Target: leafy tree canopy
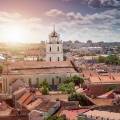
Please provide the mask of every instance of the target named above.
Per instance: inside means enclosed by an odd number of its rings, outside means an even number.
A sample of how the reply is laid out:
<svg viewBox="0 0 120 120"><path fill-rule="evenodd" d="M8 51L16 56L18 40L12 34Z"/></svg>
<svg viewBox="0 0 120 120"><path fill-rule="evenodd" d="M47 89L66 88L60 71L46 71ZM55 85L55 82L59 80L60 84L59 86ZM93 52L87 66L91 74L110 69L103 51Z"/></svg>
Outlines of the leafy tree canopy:
<svg viewBox="0 0 120 120"><path fill-rule="evenodd" d="M76 75L75 75L71 77L68 77L64 82L64 83L68 83L72 82L76 85L79 85L84 83L84 79L83 78Z"/></svg>
<svg viewBox="0 0 120 120"><path fill-rule="evenodd" d="M118 57L115 53L114 55L110 55L106 57L100 56L99 57L97 61L100 63L104 63L112 65L120 65L120 60L119 55Z"/></svg>
<svg viewBox="0 0 120 120"><path fill-rule="evenodd" d="M45 79L40 85L40 86L42 89L42 94L46 95L49 94L50 87L47 81Z"/></svg>
<svg viewBox="0 0 120 120"><path fill-rule="evenodd" d="M71 83L63 83L59 85L59 90L66 94L69 94L74 92L75 91L75 87L73 82L69 82Z"/></svg>
<svg viewBox="0 0 120 120"><path fill-rule="evenodd" d="M68 98L69 101L79 101L79 104L82 106L89 106L94 104L89 100L87 99L85 95L78 93L73 93L75 94L71 94Z"/></svg>

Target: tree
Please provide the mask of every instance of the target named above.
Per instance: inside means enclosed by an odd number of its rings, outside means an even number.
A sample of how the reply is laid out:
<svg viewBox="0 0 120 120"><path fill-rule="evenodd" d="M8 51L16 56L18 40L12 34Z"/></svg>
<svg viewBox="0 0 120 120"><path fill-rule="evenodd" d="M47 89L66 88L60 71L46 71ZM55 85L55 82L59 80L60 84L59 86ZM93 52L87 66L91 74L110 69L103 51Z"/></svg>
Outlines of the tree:
<svg viewBox="0 0 120 120"><path fill-rule="evenodd" d="M99 56L97 61L99 62L97 63L105 63L106 61L106 57L102 56Z"/></svg>
<svg viewBox="0 0 120 120"><path fill-rule="evenodd" d="M81 83L81 86L84 82L84 79L76 75L71 78L75 85L80 85Z"/></svg>
<svg viewBox="0 0 120 120"><path fill-rule="evenodd" d="M64 82L64 84L68 84L67 83L73 82L72 79L72 77L67 77Z"/></svg>
<svg viewBox="0 0 120 120"><path fill-rule="evenodd" d="M45 80L40 84L42 85L40 85L42 90L42 94L46 95L49 94L50 87L47 81Z"/></svg>
<svg viewBox="0 0 120 120"><path fill-rule="evenodd" d="M112 85L108 87L107 87L106 91L109 92L109 91L117 89L119 86L120 85Z"/></svg>
<svg viewBox="0 0 120 120"><path fill-rule="evenodd" d="M41 87L45 87L44 86L49 88L49 85L46 79L40 84Z"/></svg>
<svg viewBox="0 0 120 120"><path fill-rule="evenodd" d="M98 62L100 63L104 63L112 65L120 65L120 61L119 56L118 57L115 53L114 55L110 55L106 57L100 56L99 55Z"/></svg>
<svg viewBox="0 0 120 120"><path fill-rule="evenodd" d="M106 64L110 64L117 65L120 63L120 60L118 56L116 55L109 55L106 59Z"/></svg>
<svg viewBox="0 0 120 120"><path fill-rule="evenodd" d="M76 85L80 85L81 83L81 86L84 82L84 79L83 78L76 75L75 75L71 77L67 77L67 78L64 82L64 83L68 83L72 82Z"/></svg>
<svg viewBox="0 0 120 120"><path fill-rule="evenodd" d="M118 53L120 53L120 47L119 45L117 49Z"/></svg>
<svg viewBox="0 0 120 120"><path fill-rule="evenodd" d="M43 88L42 86L42 91L41 91L43 95L48 95L49 93L49 88L45 86Z"/></svg>
<svg viewBox="0 0 120 120"><path fill-rule="evenodd" d="M75 94L71 94L68 98L69 101L79 101L79 104L82 106L86 106L93 105L93 103L89 100L87 99L85 95L78 93L73 93Z"/></svg>
<svg viewBox="0 0 120 120"><path fill-rule="evenodd" d="M78 117L78 120L86 120L86 118L82 117Z"/></svg>
<svg viewBox="0 0 120 120"><path fill-rule="evenodd" d="M75 92L75 87L73 82L69 82L71 83L63 83L59 85L59 90L66 94L69 94Z"/></svg>

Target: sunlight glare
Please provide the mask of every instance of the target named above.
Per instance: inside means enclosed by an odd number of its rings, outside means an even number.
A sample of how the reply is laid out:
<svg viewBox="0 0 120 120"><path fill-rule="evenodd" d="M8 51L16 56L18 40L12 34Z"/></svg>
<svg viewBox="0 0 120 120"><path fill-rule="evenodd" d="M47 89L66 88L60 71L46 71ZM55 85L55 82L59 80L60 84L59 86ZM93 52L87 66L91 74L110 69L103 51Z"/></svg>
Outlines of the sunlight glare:
<svg viewBox="0 0 120 120"><path fill-rule="evenodd" d="M10 25L9 25L5 28L3 33L5 41L5 42L13 44L16 43L25 42L26 41L27 33L26 35L26 30L24 26L19 24L14 24L16 25L12 24Z"/></svg>

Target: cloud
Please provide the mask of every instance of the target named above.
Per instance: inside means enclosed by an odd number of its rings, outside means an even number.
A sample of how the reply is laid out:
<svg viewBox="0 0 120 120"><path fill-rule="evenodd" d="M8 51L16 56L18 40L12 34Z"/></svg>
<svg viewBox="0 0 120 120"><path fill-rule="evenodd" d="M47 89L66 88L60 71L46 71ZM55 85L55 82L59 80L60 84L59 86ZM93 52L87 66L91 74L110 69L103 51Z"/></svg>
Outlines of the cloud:
<svg viewBox="0 0 120 120"><path fill-rule="evenodd" d="M120 6L120 0L77 0L81 3L88 4L89 7L98 8L102 8L100 7L105 8L119 8ZM73 1L75 0L61 0L67 2Z"/></svg>
<svg viewBox="0 0 120 120"><path fill-rule="evenodd" d="M65 21L66 19L67 21L82 20L83 19L83 16L81 15L81 13L78 12L77 13L74 13L74 12L68 12L66 13L61 10L58 9L52 9L48 11L45 14L47 17L51 17L54 18L54 20L57 20L57 21ZM53 20L53 19L52 20Z"/></svg>
<svg viewBox="0 0 120 120"><path fill-rule="evenodd" d="M79 12L64 12L61 10L57 9L57 11L56 9L57 13L63 13L61 14L56 14L58 15L54 14L50 15L46 14L49 19L49 21L51 17L55 19L51 19L58 22L59 19L59 22L68 21L66 22L72 23L70 22L78 23L82 25L85 24L83 25L87 24L85 25L92 24L96 24L101 23L101 24L114 21L116 19L120 19L120 11L116 9L108 10L100 13L96 13L92 14L83 15ZM45 13L49 13L53 10L50 10Z"/></svg>
<svg viewBox="0 0 120 120"><path fill-rule="evenodd" d="M113 10L107 10L103 12L91 14L83 15L79 12L64 12L60 10L56 10L60 12L60 13L64 13L61 15L65 15L62 17L65 18L61 20L61 16L60 14L56 16L57 15L51 17L55 19L51 19L57 24L59 31L62 31L63 35L68 37L65 38L68 39L77 39L83 41L88 39L92 39L96 41L104 41L102 40L108 41L112 41L117 40L120 36L116 31L120 32L117 27L120 26L120 11L116 9L111 9ZM50 21L50 16L48 16L49 18ZM59 22L58 20L59 18Z"/></svg>
<svg viewBox="0 0 120 120"><path fill-rule="evenodd" d="M10 28L13 28L20 27L22 29L24 29L25 36L23 41L22 39L21 41L30 42L38 42L42 40L46 40L47 36L46 37L44 36L47 32L48 29L49 31L49 27L44 25L42 22L42 19L39 17L26 17L21 14L17 13L16 13L0 12L0 41L6 41L6 37L8 36L4 37L6 33L5 32L7 31L9 35L12 31L13 34L12 29L11 29L11 31L10 32Z"/></svg>
<svg viewBox="0 0 120 120"><path fill-rule="evenodd" d="M58 31L61 35L61 39L64 40L73 40L88 41L86 40L91 39L94 41L115 41L119 40L120 36L120 28L119 30L120 22L120 11L117 9L107 10L103 12L91 14L82 15L80 12L65 12L61 10L57 9L52 9L48 11L47 10L44 14L44 18L43 16L41 20L41 17L26 17L21 14L17 13L0 12L0 40L2 40L2 35L1 37L2 31L2 30L7 28L8 25L17 24L18 24L25 27L25 29L28 34L28 39L25 41L39 42L42 40L46 40L48 39L48 35L52 30L52 25L54 24L56 25L57 33Z"/></svg>
<svg viewBox="0 0 120 120"><path fill-rule="evenodd" d="M101 0L89 0L88 3L88 5L96 8L97 6L97 8L100 7L101 7Z"/></svg>
<svg viewBox="0 0 120 120"><path fill-rule="evenodd" d="M88 0L88 5L96 8L99 7L106 7L111 8L109 7L113 8L111 7L115 8L119 8L120 6L120 1L118 0Z"/></svg>
<svg viewBox="0 0 120 120"><path fill-rule="evenodd" d="M63 0L61 1L68 2L73 1L71 0Z"/></svg>
<svg viewBox="0 0 120 120"><path fill-rule="evenodd" d="M64 16L64 12L61 11L57 9L51 9L51 10L46 12L46 15L49 16Z"/></svg>

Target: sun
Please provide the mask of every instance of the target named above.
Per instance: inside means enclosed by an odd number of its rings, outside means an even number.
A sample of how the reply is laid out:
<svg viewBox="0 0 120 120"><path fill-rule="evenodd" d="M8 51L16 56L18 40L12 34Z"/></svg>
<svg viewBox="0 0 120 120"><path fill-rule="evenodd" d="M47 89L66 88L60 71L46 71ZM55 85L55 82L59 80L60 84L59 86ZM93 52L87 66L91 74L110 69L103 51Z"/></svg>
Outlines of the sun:
<svg viewBox="0 0 120 120"><path fill-rule="evenodd" d="M25 42L27 36L26 33L26 29L23 25L19 24L10 24L12 25L7 25L3 32L3 34L5 42L12 44L18 43Z"/></svg>

